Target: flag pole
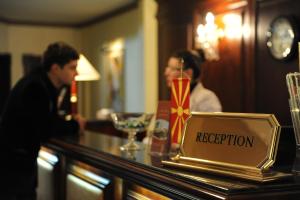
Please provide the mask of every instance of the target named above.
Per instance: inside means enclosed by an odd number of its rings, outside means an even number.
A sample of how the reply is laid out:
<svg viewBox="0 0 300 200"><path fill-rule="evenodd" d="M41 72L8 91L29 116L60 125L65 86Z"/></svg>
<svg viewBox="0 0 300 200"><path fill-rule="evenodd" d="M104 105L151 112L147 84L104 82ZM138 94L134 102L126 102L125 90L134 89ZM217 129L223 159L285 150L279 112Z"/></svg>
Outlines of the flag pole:
<svg viewBox="0 0 300 200"><path fill-rule="evenodd" d="M183 67L184 61L182 57L180 60L180 77L182 80L183 76Z"/></svg>
<svg viewBox="0 0 300 200"><path fill-rule="evenodd" d="M300 42L298 42L298 67L299 67L298 71L300 72Z"/></svg>

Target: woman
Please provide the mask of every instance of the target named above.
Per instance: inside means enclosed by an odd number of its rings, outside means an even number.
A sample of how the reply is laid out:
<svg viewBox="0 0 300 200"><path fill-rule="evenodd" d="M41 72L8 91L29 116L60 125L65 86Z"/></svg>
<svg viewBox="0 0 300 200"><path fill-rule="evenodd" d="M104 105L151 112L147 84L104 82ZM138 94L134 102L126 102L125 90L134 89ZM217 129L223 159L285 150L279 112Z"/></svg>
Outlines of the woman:
<svg viewBox="0 0 300 200"><path fill-rule="evenodd" d="M175 78L179 78L180 74L181 63L183 59L183 77L186 77L190 79L190 87L191 91L190 102L190 110L194 112L221 112L222 108L221 104L218 98L214 92L205 88L201 82L200 79L201 72L200 68L203 61L202 57L197 52L186 50L182 50L175 53L169 58L168 65L166 68L164 73L168 87L171 87L172 81Z"/></svg>

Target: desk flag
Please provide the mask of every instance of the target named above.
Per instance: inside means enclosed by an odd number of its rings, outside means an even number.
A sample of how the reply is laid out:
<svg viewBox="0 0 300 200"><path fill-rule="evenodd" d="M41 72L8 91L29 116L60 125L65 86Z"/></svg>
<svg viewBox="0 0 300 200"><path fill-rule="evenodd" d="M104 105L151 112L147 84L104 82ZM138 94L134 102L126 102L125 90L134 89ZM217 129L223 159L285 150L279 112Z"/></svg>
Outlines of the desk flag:
<svg viewBox="0 0 300 200"><path fill-rule="evenodd" d="M78 105L77 102L77 87L76 82L77 81L73 80L71 86L70 103L71 101L71 113L72 115L76 115L78 113L77 110Z"/></svg>
<svg viewBox="0 0 300 200"><path fill-rule="evenodd" d="M189 107L190 99L190 80L187 78L177 78L172 81L171 92L171 115L170 119L171 137L172 143L180 143L181 141L183 127L185 120L189 117L190 113L190 105Z"/></svg>

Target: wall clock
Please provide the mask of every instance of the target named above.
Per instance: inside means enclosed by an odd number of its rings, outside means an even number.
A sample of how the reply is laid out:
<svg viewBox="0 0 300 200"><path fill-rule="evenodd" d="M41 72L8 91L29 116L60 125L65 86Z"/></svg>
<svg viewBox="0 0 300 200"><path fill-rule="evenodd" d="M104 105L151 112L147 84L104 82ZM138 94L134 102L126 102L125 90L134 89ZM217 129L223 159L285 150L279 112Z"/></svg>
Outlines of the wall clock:
<svg viewBox="0 0 300 200"><path fill-rule="evenodd" d="M281 16L276 18L271 22L269 29L267 33L267 46L271 54L275 59L279 60L283 60L285 61L289 59L293 56L297 49L297 45L298 35L297 25L294 19L290 17L285 16Z"/></svg>

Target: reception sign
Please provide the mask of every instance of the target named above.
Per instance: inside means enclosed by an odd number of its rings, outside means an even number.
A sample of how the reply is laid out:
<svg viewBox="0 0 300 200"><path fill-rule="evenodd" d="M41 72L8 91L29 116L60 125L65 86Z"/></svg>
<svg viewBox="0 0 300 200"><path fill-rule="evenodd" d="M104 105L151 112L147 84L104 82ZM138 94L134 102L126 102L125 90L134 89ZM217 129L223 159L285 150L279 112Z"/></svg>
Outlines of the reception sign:
<svg viewBox="0 0 300 200"><path fill-rule="evenodd" d="M181 152L170 161L163 161L164 164L174 166L194 169L243 178L262 182L274 180L288 175L271 171L270 168L275 161L280 134L280 126L274 115L268 114L228 113L193 113L187 121L185 125L184 133L180 147Z"/></svg>

